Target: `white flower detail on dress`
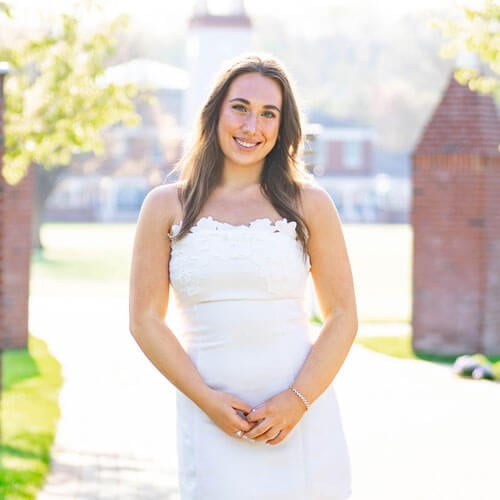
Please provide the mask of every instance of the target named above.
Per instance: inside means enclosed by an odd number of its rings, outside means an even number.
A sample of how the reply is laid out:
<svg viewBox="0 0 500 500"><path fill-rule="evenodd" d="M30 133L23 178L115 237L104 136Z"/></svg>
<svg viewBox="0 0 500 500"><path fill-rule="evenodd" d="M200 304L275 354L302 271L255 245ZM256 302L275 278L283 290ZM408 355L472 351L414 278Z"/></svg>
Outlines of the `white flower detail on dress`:
<svg viewBox="0 0 500 500"><path fill-rule="evenodd" d="M196 223L190 228L190 232L194 233L202 231L208 229L218 229L220 224L219 222L214 220L211 216L207 216L209 217L203 217Z"/></svg>
<svg viewBox="0 0 500 500"><path fill-rule="evenodd" d="M179 224L173 224L168 235L169 239L171 239L171 240L176 237L179 232L181 228L181 223L177 223Z"/></svg>
<svg viewBox="0 0 500 500"><path fill-rule="evenodd" d="M233 224L219 221L210 216L206 216L199 219L190 229L190 233L197 233L206 230L247 230L251 229L260 230L268 233L279 232L286 234L292 238L296 238L296 221L289 222L286 218L280 219L274 222L269 218L259 218L254 220L247 224ZM169 236L172 240L178 234L182 226L182 221L177 224L173 224Z"/></svg>
<svg viewBox="0 0 500 500"><path fill-rule="evenodd" d="M255 296L257 289L259 298L265 292L267 298L279 296L288 297L291 291L298 289L297 282L302 282L309 270L308 258L304 259L302 247L296 236L296 223L282 219L275 222L268 218L256 219L247 224L232 224L215 220L210 216L200 218L190 229L189 233L179 240L174 238L180 229L182 222L172 227L171 234L172 241L169 271L171 283L176 293L176 297L186 304L209 300L217 293L221 280L234 282L234 294L240 293L247 298ZM240 284L252 284L253 289L242 290Z"/></svg>
<svg viewBox="0 0 500 500"><path fill-rule="evenodd" d="M296 225L297 225L295 221L288 222L286 219L282 219L275 222L275 227L277 231L284 233L293 238L296 238Z"/></svg>
<svg viewBox="0 0 500 500"><path fill-rule="evenodd" d="M253 221L249 224L249 228L251 229L255 229L262 230L269 232L273 232L274 230L272 223L272 221L268 218L261 218Z"/></svg>

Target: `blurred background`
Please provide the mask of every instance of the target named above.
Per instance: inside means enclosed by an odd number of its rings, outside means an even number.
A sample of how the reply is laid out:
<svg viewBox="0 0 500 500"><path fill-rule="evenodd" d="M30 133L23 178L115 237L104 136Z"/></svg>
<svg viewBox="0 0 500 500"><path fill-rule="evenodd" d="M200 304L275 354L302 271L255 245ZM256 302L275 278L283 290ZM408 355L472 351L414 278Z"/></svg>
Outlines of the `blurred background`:
<svg viewBox="0 0 500 500"><path fill-rule="evenodd" d="M134 221L146 190L163 181L180 156L183 141L192 128L196 112L214 76L224 61L242 52L259 51L273 54L282 60L290 71L300 95L309 143L305 161L334 199L344 222L408 222L410 199L410 155L424 124L440 95L454 62L439 56L443 38L431 21L449 18L457 8L457 1L413 2L382 0L378 2L321 0L285 2L211 0L157 3L151 0L102 2L101 8L85 9L91 2L80 2L79 30L106 30L108 24L120 14L127 14L128 24L117 32L115 53L106 58L104 78L107 82L135 84L143 98L137 97L137 110L142 122L134 128L116 126L105 132L105 147L100 157L90 154L74 156L69 168L60 173L57 184L46 200L45 220ZM22 38L46 31L60 11L68 8L68 1L44 2L17 0L12 7L13 22L3 24L0 39ZM146 93L156 99L143 99ZM226 16L225 22L214 16Z"/></svg>
<svg viewBox="0 0 500 500"><path fill-rule="evenodd" d="M495 455L500 445L498 384L452 378L449 364L460 354L489 351L480 363L500 362L498 235L498 101L472 98L479 89L498 98L498 43L500 8L498 1L434 0L287 0L106 0L1 0L0 6L0 114L0 346L2 403L0 415L0 499L177 499L174 391L143 357L127 331L128 276L136 219L145 194L154 187L177 177L172 171L192 133L197 113L222 63L242 53L261 52L277 56L289 70L299 97L306 140L301 156L307 167L334 200L342 219L353 270L360 320L357 344L337 380L354 464L355 500L492 500L497 497ZM492 176L477 180L476 145ZM420 306L420 349L415 349L415 299ZM464 8L482 9L484 17L470 18ZM311 320L320 322L310 293ZM415 275L415 252L424 257ZM444 164L428 158L438 152ZM175 326L175 308L169 309L170 319ZM417 148L421 161L416 182ZM469 86L458 86L453 75ZM420 204L415 217L415 198Z"/></svg>

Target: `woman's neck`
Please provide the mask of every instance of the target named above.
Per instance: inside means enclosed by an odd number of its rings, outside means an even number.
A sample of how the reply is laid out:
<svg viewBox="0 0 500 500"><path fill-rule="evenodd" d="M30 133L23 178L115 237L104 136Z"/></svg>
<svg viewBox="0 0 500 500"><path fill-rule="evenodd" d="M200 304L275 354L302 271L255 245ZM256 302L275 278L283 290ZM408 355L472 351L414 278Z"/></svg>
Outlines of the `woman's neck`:
<svg viewBox="0 0 500 500"><path fill-rule="evenodd" d="M232 189L243 189L260 184L260 181L262 166L255 167L249 166L223 166L220 187Z"/></svg>

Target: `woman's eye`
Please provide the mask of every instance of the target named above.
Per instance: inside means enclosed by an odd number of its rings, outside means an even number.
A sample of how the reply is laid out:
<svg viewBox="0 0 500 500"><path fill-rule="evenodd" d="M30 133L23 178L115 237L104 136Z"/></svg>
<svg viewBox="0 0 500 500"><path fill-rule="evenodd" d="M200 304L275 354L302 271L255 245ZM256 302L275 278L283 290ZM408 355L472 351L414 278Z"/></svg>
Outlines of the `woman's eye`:
<svg viewBox="0 0 500 500"><path fill-rule="evenodd" d="M265 111L261 114L266 118L275 118L276 116L274 112L272 111Z"/></svg>
<svg viewBox="0 0 500 500"><path fill-rule="evenodd" d="M246 107L242 104L234 104L231 108L237 111L244 112L246 111Z"/></svg>

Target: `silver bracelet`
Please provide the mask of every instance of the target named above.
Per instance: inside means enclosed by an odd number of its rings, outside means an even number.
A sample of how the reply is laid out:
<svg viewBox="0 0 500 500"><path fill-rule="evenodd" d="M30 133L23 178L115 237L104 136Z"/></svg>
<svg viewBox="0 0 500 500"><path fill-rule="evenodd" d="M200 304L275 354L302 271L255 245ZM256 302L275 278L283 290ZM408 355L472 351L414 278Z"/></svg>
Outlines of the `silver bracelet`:
<svg viewBox="0 0 500 500"><path fill-rule="evenodd" d="M306 408L306 412L309 409L310 405L310 404L304 395L298 390L295 387L291 386L289 388L302 402Z"/></svg>

